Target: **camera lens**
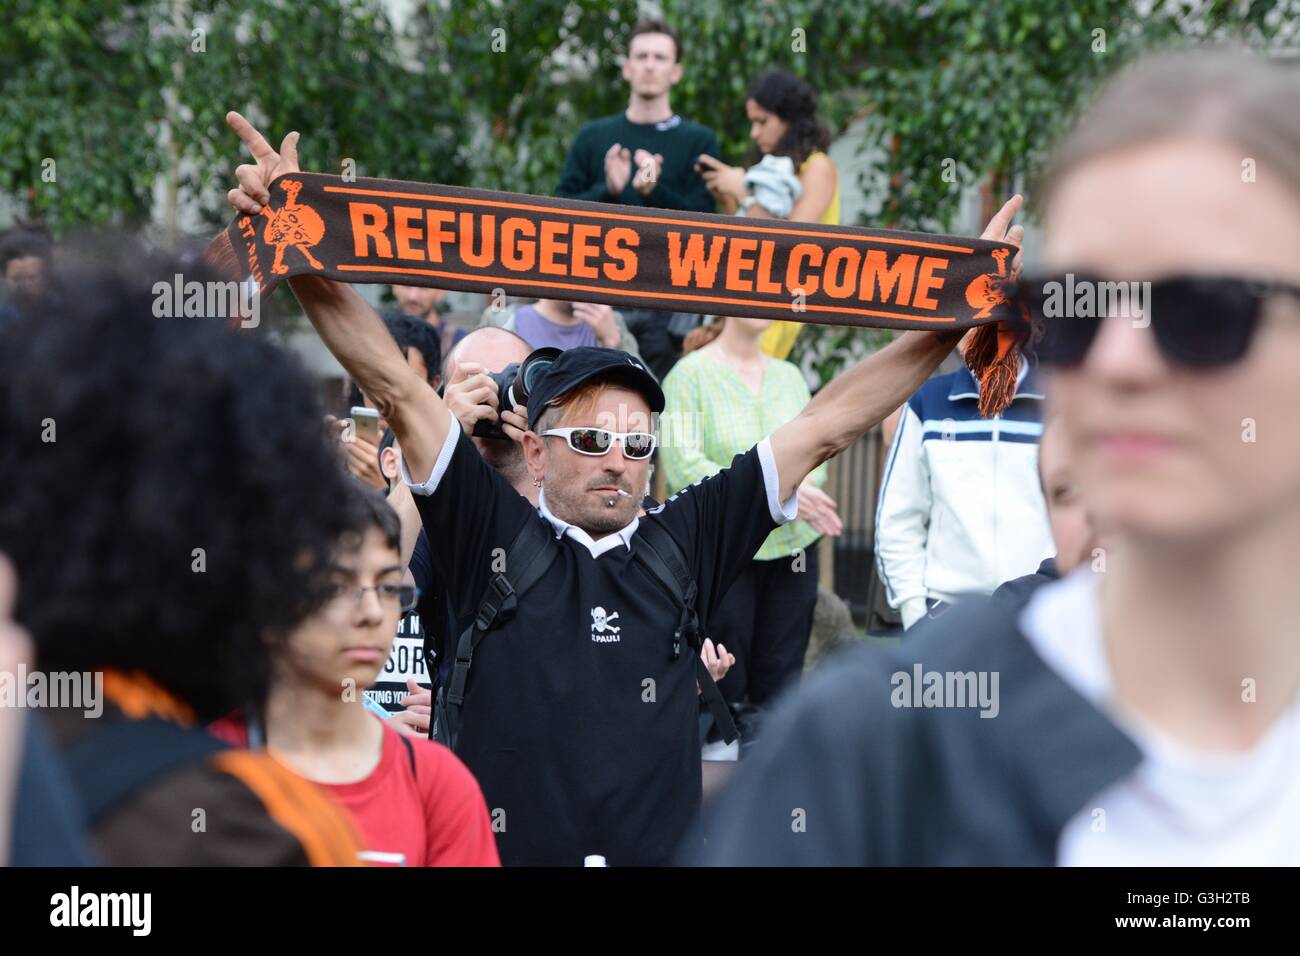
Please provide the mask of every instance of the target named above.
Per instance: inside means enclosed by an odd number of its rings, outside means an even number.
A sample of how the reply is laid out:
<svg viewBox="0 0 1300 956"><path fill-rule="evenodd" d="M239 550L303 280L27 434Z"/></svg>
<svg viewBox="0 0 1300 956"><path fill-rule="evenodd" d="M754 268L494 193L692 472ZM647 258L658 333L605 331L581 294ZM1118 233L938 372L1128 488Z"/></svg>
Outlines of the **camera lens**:
<svg viewBox="0 0 1300 956"><path fill-rule="evenodd" d="M506 437L501 425L500 412L527 403L528 395L544 373L561 353L558 348L542 348L534 351L521 363L512 363L498 372L488 374L498 389L498 417L476 422L471 434L477 437L504 439Z"/></svg>
<svg viewBox="0 0 1300 956"><path fill-rule="evenodd" d="M539 348L531 353L520 366L512 386L510 397L516 405L526 405L528 398L536 384L561 353L559 348Z"/></svg>

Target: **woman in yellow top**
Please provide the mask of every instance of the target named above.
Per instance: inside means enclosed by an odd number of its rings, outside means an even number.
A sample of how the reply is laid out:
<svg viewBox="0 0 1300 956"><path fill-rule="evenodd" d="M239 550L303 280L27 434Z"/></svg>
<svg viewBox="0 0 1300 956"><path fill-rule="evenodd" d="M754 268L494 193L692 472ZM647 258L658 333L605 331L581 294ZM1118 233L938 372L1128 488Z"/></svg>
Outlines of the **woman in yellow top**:
<svg viewBox="0 0 1300 956"><path fill-rule="evenodd" d="M808 83L786 70L774 69L761 74L749 88L745 105L757 156L789 156L798 172L799 194L785 219L835 225L840 223L840 198L837 169L825 151L830 143L829 129L816 115L816 93ZM754 218L773 218L773 214L758 202L745 183L745 168L728 166L712 156L700 157L701 173L724 213L732 214L739 210ZM783 359L788 355L803 323L776 320L764 333L760 345L764 353Z"/></svg>

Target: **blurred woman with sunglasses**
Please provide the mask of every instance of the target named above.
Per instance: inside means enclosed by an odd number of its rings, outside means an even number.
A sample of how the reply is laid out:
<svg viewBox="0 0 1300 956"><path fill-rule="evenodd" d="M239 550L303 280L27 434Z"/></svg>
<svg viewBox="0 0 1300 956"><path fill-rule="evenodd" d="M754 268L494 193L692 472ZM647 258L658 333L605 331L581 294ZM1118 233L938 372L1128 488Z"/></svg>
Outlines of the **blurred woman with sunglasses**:
<svg viewBox="0 0 1300 956"><path fill-rule="evenodd" d="M1033 315L1051 406L1107 557L1037 590L1023 607L964 606L899 654L849 661L790 709L780 730L768 731L766 763L754 761L725 821L710 834L710 857L718 862L1173 864L1300 864L1300 372L1300 72L1243 52L1169 53L1138 65L1113 84L1063 144L1038 199L1045 212L1044 274L1021 283L1020 294ZM910 686L914 660L943 677L956 671L1002 678L979 717L938 692L931 701ZM1106 289L1062 301L1060 288L1115 281L1142 291L1126 308L1096 309ZM836 823L791 839L787 812L782 835L772 808L789 805Z"/></svg>
<svg viewBox="0 0 1300 956"><path fill-rule="evenodd" d="M1060 850L1065 861L1084 863L1300 863L1300 484L1300 73L1256 59L1224 54L1165 58L1108 95L1068 141L1047 185L1044 260L1050 275L1070 272L1137 283L1150 294L1132 315L1037 317L1044 332L1040 357L1053 368L1048 392L1092 515L1111 544L1106 574L1078 574L1031 604L1021 625L1040 654L1139 745L1143 763L1097 798L1109 810L1109 828L1098 834L1080 820L1066 830Z"/></svg>

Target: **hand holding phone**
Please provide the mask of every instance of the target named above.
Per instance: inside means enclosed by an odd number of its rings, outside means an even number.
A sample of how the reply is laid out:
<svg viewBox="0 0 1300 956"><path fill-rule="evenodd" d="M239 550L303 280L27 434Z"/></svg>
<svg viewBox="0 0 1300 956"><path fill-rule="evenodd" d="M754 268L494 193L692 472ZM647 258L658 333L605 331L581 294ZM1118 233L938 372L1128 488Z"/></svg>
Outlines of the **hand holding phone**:
<svg viewBox="0 0 1300 956"><path fill-rule="evenodd" d="M377 410L362 406L353 406L350 410L350 416L353 423L354 433L365 438L370 444L377 447L380 441L379 430L379 414Z"/></svg>

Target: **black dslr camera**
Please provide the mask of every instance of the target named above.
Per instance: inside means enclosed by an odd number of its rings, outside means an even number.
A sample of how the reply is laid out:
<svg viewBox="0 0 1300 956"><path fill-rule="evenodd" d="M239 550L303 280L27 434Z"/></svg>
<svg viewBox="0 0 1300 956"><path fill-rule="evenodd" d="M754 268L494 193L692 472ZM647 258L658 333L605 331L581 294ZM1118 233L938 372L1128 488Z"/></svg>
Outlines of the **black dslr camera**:
<svg viewBox="0 0 1300 956"><path fill-rule="evenodd" d="M510 409L518 405L527 405L528 397L536 383L561 353L560 348L537 348L522 362L512 363L499 371L486 373L498 388L498 416L494 419L477 421L471 434L475 437L506 439L500 420L500 411Z"/></svg>

